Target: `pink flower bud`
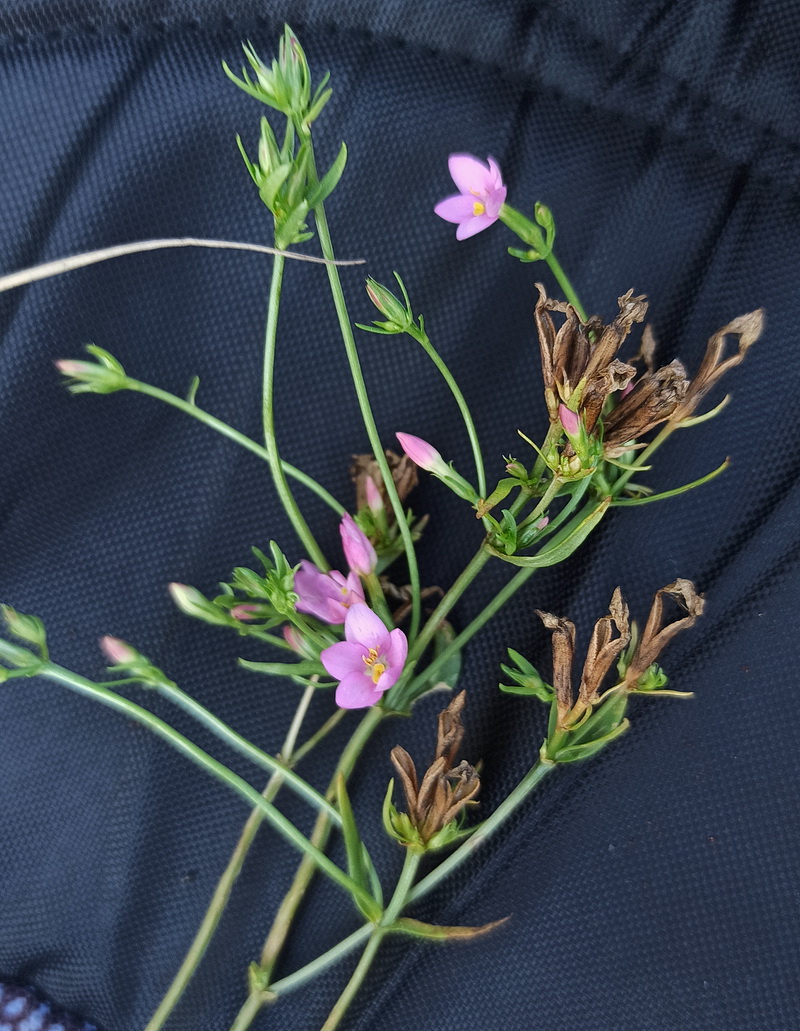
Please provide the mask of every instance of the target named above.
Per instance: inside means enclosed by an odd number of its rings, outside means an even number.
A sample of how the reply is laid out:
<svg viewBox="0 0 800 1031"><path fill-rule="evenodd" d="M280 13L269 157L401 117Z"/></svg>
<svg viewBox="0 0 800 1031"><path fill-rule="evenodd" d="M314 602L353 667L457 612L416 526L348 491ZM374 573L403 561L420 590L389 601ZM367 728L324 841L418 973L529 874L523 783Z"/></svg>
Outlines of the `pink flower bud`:
<svg viewBox="0 0 800 1031"><path fill-rule="evenodd" d="M340 532L344 554L351 571L361 576L369 576L374 572L377 562L377 557L374 548L369 540L350 515L345 513L340 524Z"/></svg>
<svg viewBox="0 0 800 1031"><path fill-rule="evenodd" d="M230 609L230 615L234 618L241 621L246 621L257 617L258 613L258 607L251 604L239 604Z"/></svg>
<svg viewBox="0 0 800 1031"><path fill-rule="evenodd" d="M537 530L543 530L548 525L550 520L548 516L545 516L539 520L535 525Z"/></svg>
<svg viewBox="0 0 800 1031"><path fill-rule="evenodd" d="M305 650L304 647L304 642L302 637L295 628L290 625L286 625L283 629L283 636L288 645L298 654L303 655Z"/></svg>
<svg viewBox="0 0 800 1031"><path fill-rule="evenodd" d="M367 504L371 512L375 515L384 510L384 502L378 487L371 476L366 476L364 482L364 486Z"/></svg>
<svg viewBox="0 0 800 1031"><path fill-rule="evenodd" d="M56 368L64 375L77 378L88 373L90 375L97 370L97 363L74 360L64 359L55 361Z"/></svg>
<svg viewBox="0 0 800 1031"><path fill-rule="evenodd" d="M580 429L580 419L578 415L562 403L558 407L559 419L564 430L568 436L575 437L579 435Z"/></svg>
<svg viewBox="0 0 800 1031"><path fill-rule="evenodd" d="M441 455L432 445L420 438L410 434L398 432L396 435L405 453L416 465L425 470L439 475L446 474L450 470Z"/></svg>
<svg viewBox="0 0 800 1031"><path fill-rule="evenodd" d="M106 635L100 639L99 644L102 651L105 656L112 664L129 666L136 662L138 654L131 646L121 639L110 635Z"/></svg>

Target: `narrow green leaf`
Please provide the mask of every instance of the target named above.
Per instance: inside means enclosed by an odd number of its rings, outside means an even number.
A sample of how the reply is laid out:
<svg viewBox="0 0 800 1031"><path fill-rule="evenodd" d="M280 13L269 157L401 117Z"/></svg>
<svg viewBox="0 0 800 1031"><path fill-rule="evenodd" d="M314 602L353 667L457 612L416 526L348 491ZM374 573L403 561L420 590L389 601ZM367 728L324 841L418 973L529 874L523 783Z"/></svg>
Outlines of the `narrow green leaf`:
<svg viewBox="0 0 800 1031"><path fill-rule="evenodd" d="M400 932L411 936L440 941L453 940L469 940L488 933L506 922L511 917L507 917L479 926L454 926L434 925L411 918L401 917L391 926L391 930Z"/></svg>
<svg viewBox="0 0 800 1031"><path fill-rule="evenodd" d="M569 735L569 746L577 745L603 738L616 729L623 720L628 702L628 692L624 690L618 690L609 696L580 727Z"/></svg>
<svg viewBox="0 0 800 1031"><path fill-rule="evenodd" d="M677 488L642 498L627 498L615 499L612 503L614 507L639 505L661 500L685 493L708 482L727 469L730 463L730 458L726 458L724 462L714 470L702 477L696 480Z"/></svg>
<svg viewBox="0 0 800 1031"><path fill-rule="evenodd" d="M365 861L365 846L361 839L357 826L343 775L339 773L336 783L337 804L342 821L342 830L347 859L349 875L358 885L370 892L370 882Z"/></svg>
<svg viewBox="0 0 800 1031"><path fill-rule="evenodd" d="M239 657L238 664L253 671L275 676L310 676L325 673L321 664L313 660L303 660L291 663L267 662L253 662Z"/></svg>
<svg viewBox="0 0 800 1031"><path fill-rule="evenodd" d="M347 159L347 149L345 143L342 143L336 159L320 181L307 195L309 208L313 208L324 201L336 187L343 173Z"/></svg>
<svg viewBox="0 0 800 1031"><path fill-rule="evenodd" d="M197 392L200 384L200 376L195 375L192 380L187 395L187 402L192 405L195 405Z"/></svg>
<svg viewBox="0 0 800 1031"><path fill-rule="evenodd" d="M534 556L508 556L489 546L491 552L504 561L516 566L532 568L542 568L557 564L569 557L585 540L601 520L612 502L612 498L606 498L579 522L574 521L545 548Z"/></svg>
<svg viewBox="0 0 800 1031"><path fill-rule="evenodd" d="M555 762L565 763L584 760L592 757L627 730L630 725L629 720L625 719L619 726L603 737L580 745L568 746L558 751L554 756Z"/></svg>

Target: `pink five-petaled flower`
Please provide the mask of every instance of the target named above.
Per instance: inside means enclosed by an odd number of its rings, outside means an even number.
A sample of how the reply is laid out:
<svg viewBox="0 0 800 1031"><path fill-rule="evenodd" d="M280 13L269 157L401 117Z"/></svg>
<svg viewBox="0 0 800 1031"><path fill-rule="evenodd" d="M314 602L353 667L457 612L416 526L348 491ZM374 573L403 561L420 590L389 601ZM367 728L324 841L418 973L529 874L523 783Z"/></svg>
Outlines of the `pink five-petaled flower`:
<svg viewBox="0 0 800 1031"><path fill-rule="evenodd" d="M353 603L364 603L364 594L357 575L351 572L346 578L341 572L334 570L323 574L309 560L302 560L294 579L294 589L297 596L296 607L298 611L310 614L327 623L337 625L344 622L349 608Z"/></svg>
<svg viewBox="0 0 800 1031"><path fill-rule="evenodd" d="M340 525L340 533L345 557L352 572L361 576L369 576L374 572L377 562L376 552L370 541L348 513L344 513Z"/></svg>
<svg viewBox="0 0 800 1031"><path fill-rule="evenodd" d="M456 233L457 240L464 240L487 228L497 220L506 198L507 189L503 183L500 170L494 159L488 157L488 166L474 156L467 154L451 154L448 161L448 167L459 193L446 198L435 206L434 212L445 220L459 224Z"/></svg>
<svg viewBox="0 0 800 1031"><path fill-rule="evenodd" d="M336 703L342 708L354 709L368 707L379 701L385 691L396 683L402 672L408 648L407 638L401 629L387 630L381 619L364 603L356 603L349 608L344 625L346 640L335 644L322 651L320 657L322 664L331 675L340 681L336 691Z"/></svg>

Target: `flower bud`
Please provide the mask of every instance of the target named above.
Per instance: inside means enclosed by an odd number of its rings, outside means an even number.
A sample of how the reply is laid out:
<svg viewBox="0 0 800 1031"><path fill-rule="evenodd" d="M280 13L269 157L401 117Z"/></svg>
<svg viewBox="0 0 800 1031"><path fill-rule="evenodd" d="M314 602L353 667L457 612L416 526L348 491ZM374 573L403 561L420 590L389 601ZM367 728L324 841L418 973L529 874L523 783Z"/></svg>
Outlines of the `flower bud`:
<svg viewBox="0 0 800 1031"><path fill-rule="evenodd" d="M580 419L577 413L571 410L565 405L561 403L558 408L559 420L567 436L571 438L579 436L580 430Z"/></svg>
<svg viewBox="0 0 800 1031"><path fill-rule="evenodd" d="M375 324L387 334L402 333L408 328L414 318L408 309L388 288L370 277L366 281L366 289L369 299L382 315L386 316L387 322Z"/></svg>
<svg viewBox="0 0 800 1031"><path fill-rule="evenodd" d="M377 485L370 475L365 478L364 486L367 504L373 515L377 515L384 510L384 504L383 499Z"/></svg>
<svg viewBox="0 0 800 1031"><path fill-rule="evenodd" d="M185 614L212 624L225 625L230 625L230 621L226 613L211 602L198 590L190 586L179 583L169 583L168 588L172 599L179 609Z"/></svg>
<svg viewBox="0 0 800 1031"><path fill-rule="evenodd" d="M4 621L9 632L21 640L33 645L41 651L46 648L46 633L44 625L38 617L17 612L11 605L2 605L0 609Z"/></svg>
<svg viewBox="0 0 800 1031"><path fill-rule="evenodd" d="M73 393L92 392L102 394L108 394L127 387L127 377L121 364L107 351L94 345L87 345L86 350L97 358L97 362L63 359L55 361L56 369L71 380L67 388Z"/></svg>
<svg viewBox="0 0 800 1031"><path fill-rule="evenodd" d="M110 635L106 635L100 639L99 643L102 652L112 665L131 666L140 658L139 653L128 644L121 639Z"/></svg>
<svg viewBox="0 0 800 1031"><path fill-rule="evenodd" d="M421 438L410 434L398 432L396 435L405 453L416 465L425 470L440 476L448 474L449 468L439 452L430 444Z"/></svg>
<svg viewBox="0 0 800 1031"><path fill-rule="evenodd" d="M374 547L349 514L345 513L340 524L340 533L345 557L352 572L365 577L370 575L374 572L377 562L377 557Z"/></svg>
<svg viewBox="0 0 800 1031"><path fill-rule="evenodd" d="M230 615L234 618L241 621L246 621L257 618L259 613L258 606L250 604L239 604L230 609Z"/></svg>

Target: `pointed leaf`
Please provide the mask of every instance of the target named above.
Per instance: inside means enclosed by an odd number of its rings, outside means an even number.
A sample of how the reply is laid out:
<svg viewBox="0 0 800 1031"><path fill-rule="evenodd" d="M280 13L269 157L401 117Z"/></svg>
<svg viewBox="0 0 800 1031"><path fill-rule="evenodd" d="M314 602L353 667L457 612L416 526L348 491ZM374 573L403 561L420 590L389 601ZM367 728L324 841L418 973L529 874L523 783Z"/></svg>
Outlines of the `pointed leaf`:
<svg viewBox="0 0 800 1031"><path fill-rule="evenodd" d="M402 917L392 925L391 930L398 931L412 936L441 941L452 940L468 940L488 933L508 921L511 917L507 917L479 926L447 926L430 924L410 918Z"/></svg>
<svg viewBox="0 0 800 1031"><path fill-rule="evenodd" d="M313 208L324 201L336 187L343 173L347 159L347 150L346 145L342 143L337 157L327 172L316 186L308 192L307 199L309 208Z"/></svg>
<svg viewBox="0 0 800 1031"><path fill-rule="evenodd" d="M612 502L614 507L639 505L661 500L685 493L708 482L727 469L730 463L730 458L726 458L724 462L714 470L702 477L696 480L677 488L642 498L626 498L616 499Z"/></svg>
<svg viewBox="0 0 800 1031"><path fill-rule="evenodd" d="M556 762L563 763L584 760L592 757L627 730L630 725L629 720L625 719L619 726L604 737L580 745L568 746L558 751L553 758Z"/></svg>

